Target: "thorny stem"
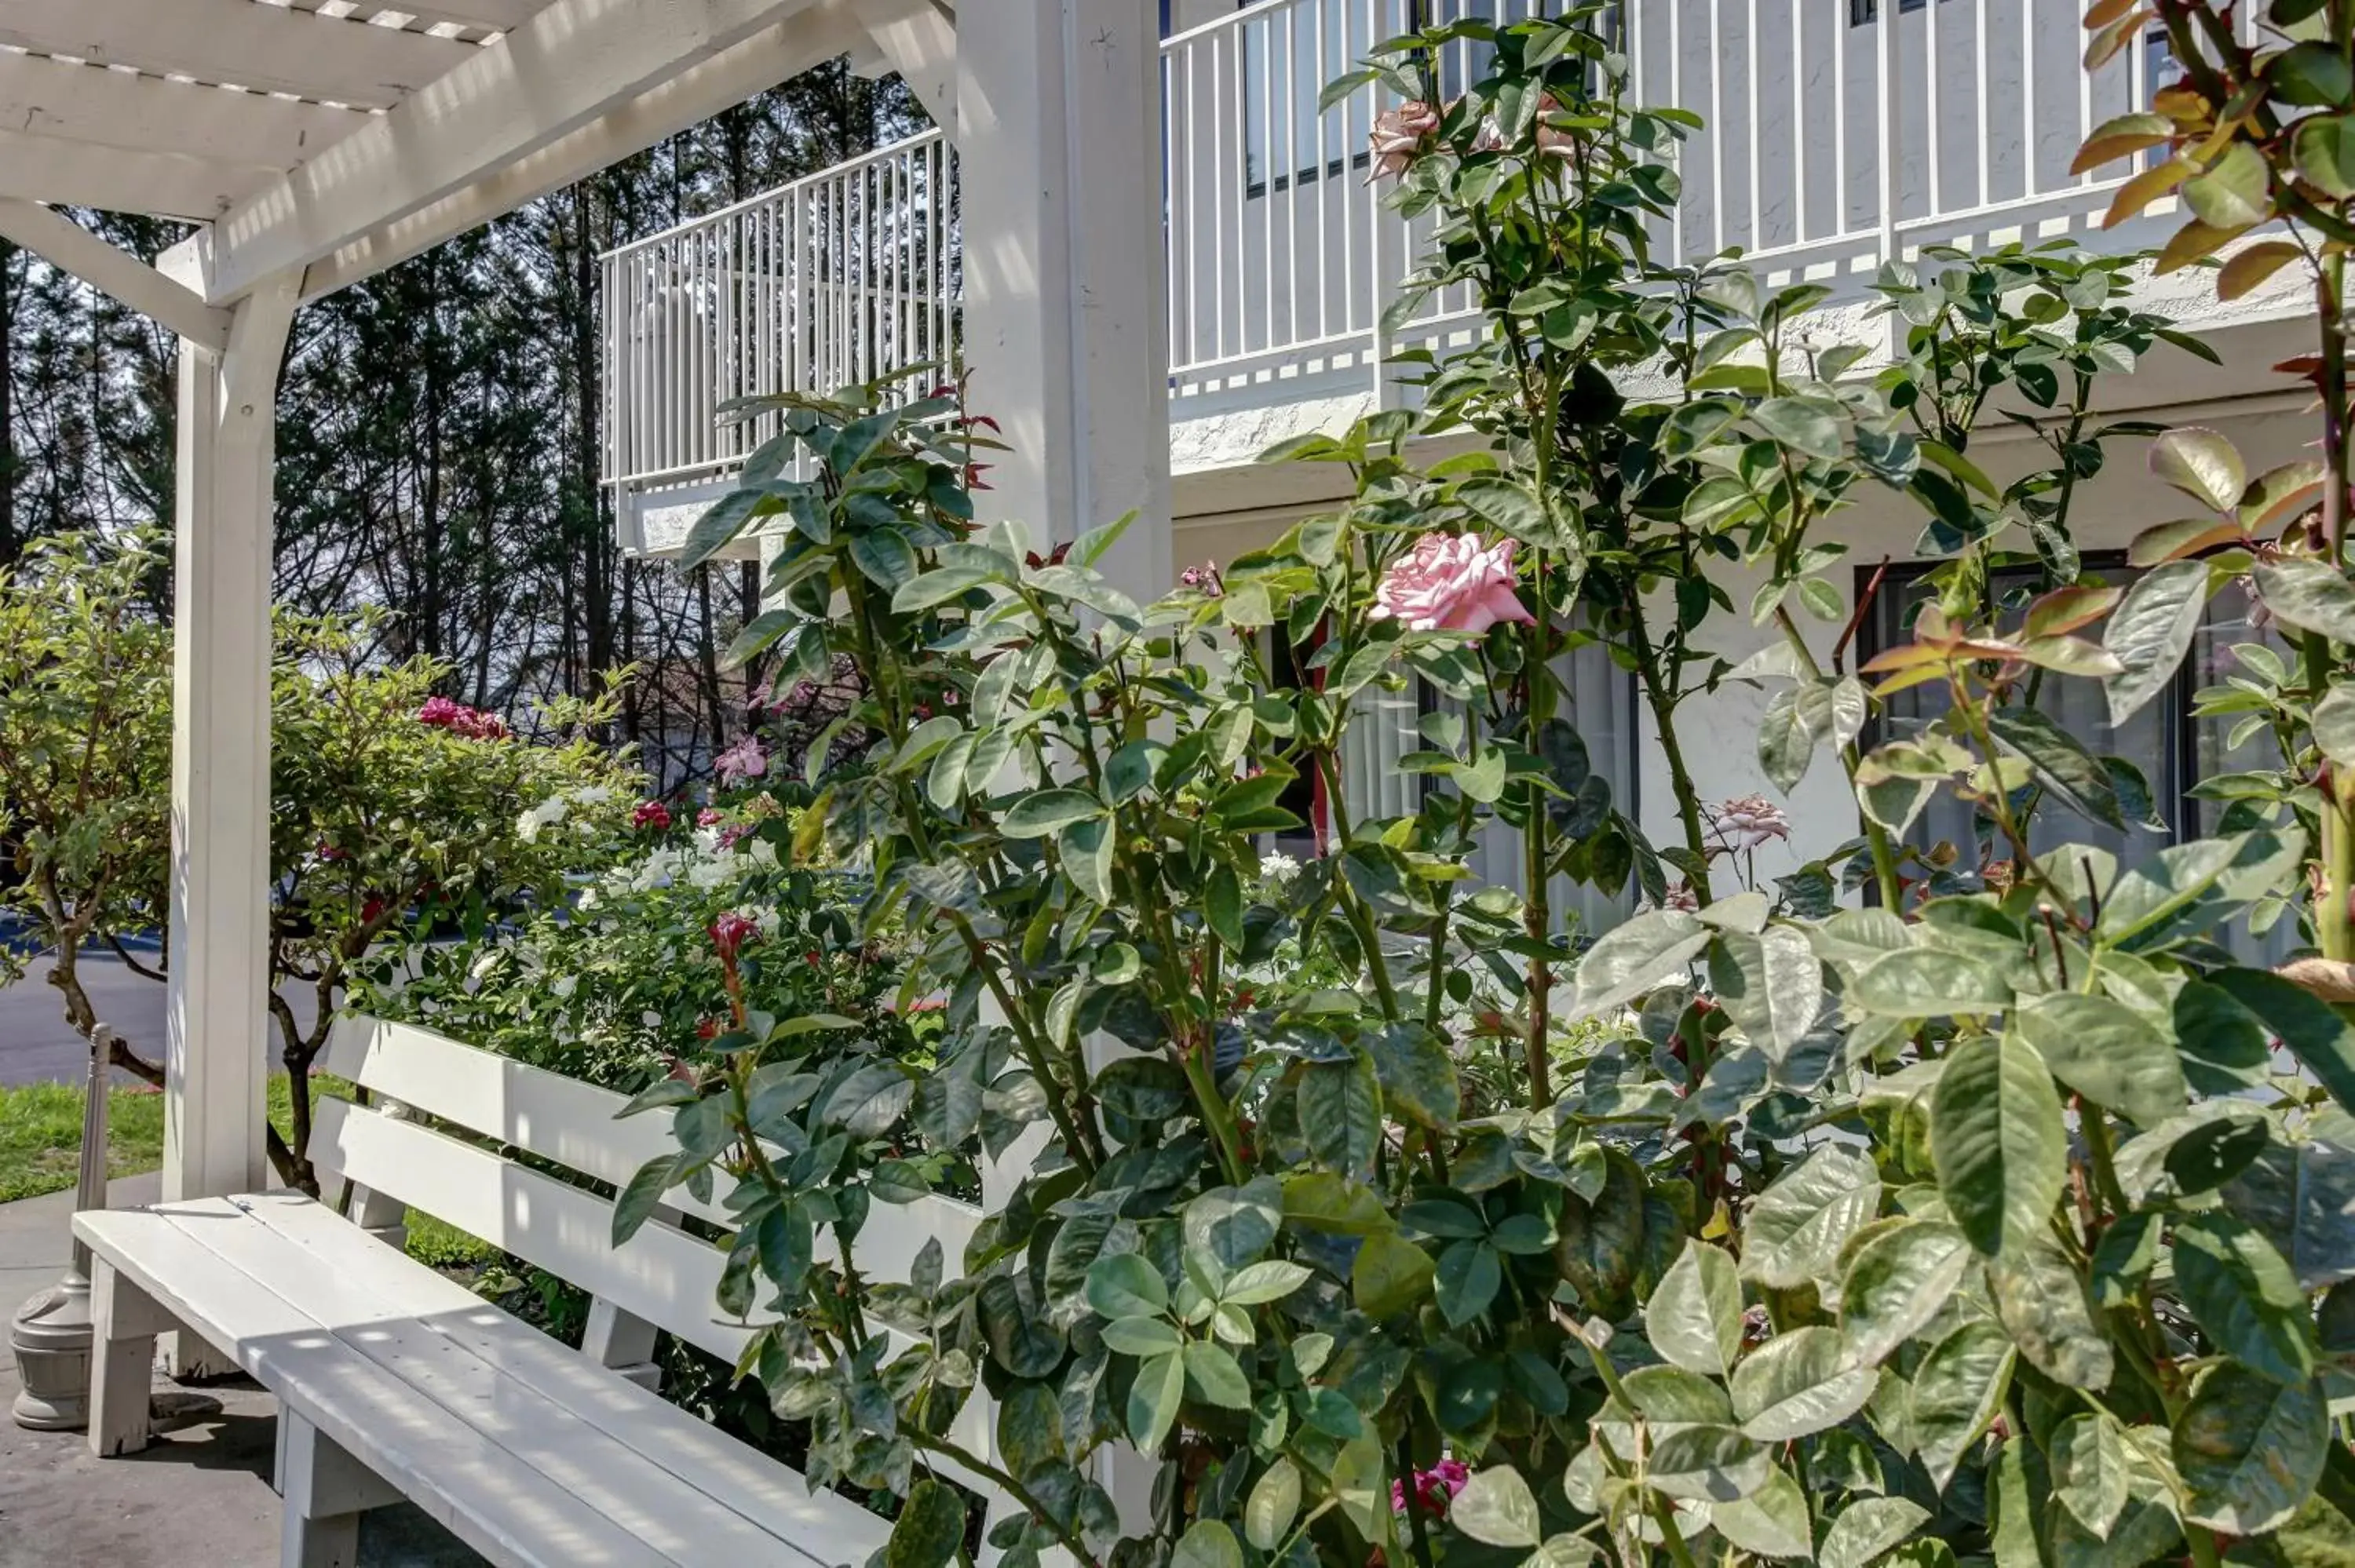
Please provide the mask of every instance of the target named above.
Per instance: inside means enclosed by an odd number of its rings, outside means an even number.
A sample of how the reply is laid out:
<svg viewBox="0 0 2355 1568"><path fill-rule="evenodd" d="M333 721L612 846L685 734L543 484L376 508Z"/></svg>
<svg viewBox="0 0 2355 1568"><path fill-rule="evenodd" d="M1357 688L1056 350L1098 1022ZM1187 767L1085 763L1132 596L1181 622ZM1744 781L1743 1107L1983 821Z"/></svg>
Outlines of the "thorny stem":
<svg viewBox="0 0 2355 1568"><path fill-rule="evenodd" d="M1063 1523L1025 1487L1006 1471L951 1442L928 1434L919 1425L903 1426L902 1433L917 1447L938 1455L1001 1488L1035 1519L1047 1524L1076 1560L1091 1568L1100 1568L1097 1561L1073 1530Z"/></svg>
<svg viewBox="0 0 2355 1568"><path fill-rule="evenodd" d="M1399 1001L1370 912L1343 874L1334 877L1334 886L1348 921L1357 935L1386 1020L1394 1023L1401 1020ZM1345 853L1351 830L1337 768L1330 747L1317 747L1312 755L1323 779L1337 845Z"/></svg>

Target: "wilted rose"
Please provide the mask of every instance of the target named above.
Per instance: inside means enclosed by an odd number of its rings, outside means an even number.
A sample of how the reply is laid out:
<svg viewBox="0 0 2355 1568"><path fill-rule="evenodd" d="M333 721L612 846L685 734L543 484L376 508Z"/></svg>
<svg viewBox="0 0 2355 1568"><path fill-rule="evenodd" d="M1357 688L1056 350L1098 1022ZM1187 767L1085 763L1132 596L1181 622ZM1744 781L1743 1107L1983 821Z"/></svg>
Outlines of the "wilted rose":
<svg viewBox="0 0 2355 1568"><path fill-rule="evenodd" d="M1440 122L1439 110L1426 101L1413 101L1387 111L1377 117L1370 132L1371 170L1368 183L1387 176L1398 176L1408 168Z"/></svg>

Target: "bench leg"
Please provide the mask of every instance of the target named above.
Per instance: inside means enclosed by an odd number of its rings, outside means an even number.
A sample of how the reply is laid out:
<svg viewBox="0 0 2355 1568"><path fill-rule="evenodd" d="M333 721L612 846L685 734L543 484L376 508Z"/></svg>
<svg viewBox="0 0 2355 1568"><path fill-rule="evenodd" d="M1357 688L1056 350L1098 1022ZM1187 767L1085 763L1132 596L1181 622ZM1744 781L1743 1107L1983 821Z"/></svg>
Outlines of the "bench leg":
<svg viewBox="0 0 2355 1568"><path fill-rule="evenodd" d="M143 1290L102 1257L92 1259L92 1385L87 1439L93 1454L102 1457L137 1452L148 1444L150 1434L150 1396L157 1334L176 1327L173 1319Z"/></svg>
<svg viewBox="0 0 2355 1568"><path fill-rule="evenodd" d="M660 1393L661 1369L654 1361L658 1329L655 1324L622 1309L601 1297L591 1300L581 1348L582 1355L650 1392Z"/></svg>
<svg viewBox="0 0 2355 1568"><path fill-rule="evenodd" d="M357 1561L359 1513L398 1500L400 1495L299 1414L281 1406L278 1449L280 1460L279 1489L282 1496L282 1568L353 1568Z"/></svg>

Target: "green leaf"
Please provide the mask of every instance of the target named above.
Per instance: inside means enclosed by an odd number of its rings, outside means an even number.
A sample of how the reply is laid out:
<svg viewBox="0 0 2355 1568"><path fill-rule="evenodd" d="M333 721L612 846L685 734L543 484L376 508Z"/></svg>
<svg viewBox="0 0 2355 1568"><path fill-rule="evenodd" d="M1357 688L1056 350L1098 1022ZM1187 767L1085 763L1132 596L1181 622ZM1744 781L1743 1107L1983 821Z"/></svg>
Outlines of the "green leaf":
<svg viewBox="0 0 2355 1568"><path fill-rule="evenodd" d="M1104 815L1106 809L1093 794L1077 789L1045 789L1021 798L1000 818L999 830L1008 839L1025 840L1047 837L1075 822Z"/></svg>
<svg viewBox="0 0 2355 1568"><path fill-rule="evenodd" d="M1955 1226L1932 1220L1899 1220L1864 1241L1849 1262L1841 1287L1840 1330L1859 1364L1876 1364L1937 1316L1961 1281L1973 1255L1968 1239Z"/></svg>
<svg viewBox="0 0 2355 1568"><path fill-rule="evenodd" d="M1733 1372L1732 1387L1734 1413L1746 1435L1766 1443L1785 1442L1830 1429L1864 1407L1875 1390L1878 1373L1872 1367L1850 1365L1847 1345L1838 1332L1823 1326L1805 1326L1779 1333L1745 1357Z"/></svg>
<svg viewBox="0 0 2355 1568"><path fill-rule="evenodd" d="M1280 1457L1259 1477L1246 1500L1243 1516L1245 1540L1262 1552L1273 1552L1285 1537L1298 1513L1303 1493L1301 1472L1288 1457Z"/></svg>
<svg viewBox="0 0 2355 1568"><path fill-rule="evenodd" d="M1845 994L1849 1004L1870 1012L1901 1017L1930 1017L2000 1012L2011 1004L2011 988L1990 963L1965 953L1929 948L1910 948L1886 954L1861 969Z"/></svg>
<svg viewBox="0 0 2355 1568"><path fill-rule="evenodd" d="M1312 1063L1303 1069L1297 1091L1300 1125L1306 1135L1310 1154L1325 1166L1361 1181L1371 1179L1381 1141L1381 1117L1377 1082L1369 1065L1359 1058L1343 1061Z"/></svg>
<svg viewBox="0 0 2355 1568"><path fill-rule="evenodd" d="M991 568L975 565L960 565L938 567L922 574L900 585L893 593L890 609L897 614L916 614L959 597L970 589L998 579L1000 574Z"/></svg>
<svg viewBox="0 0 2355 1568"><path fill-rule="evenodd" d="M2181 189L2185 203L2200 220L2220 229L2241 229L2266 221L2272 215L2269 166L2264 156L2253 143L2233 140L2204 173L2190 180Z"/></svg>
<svg viewBox="0 0 2355 1568"><path fill-rule="evenodd" d="M2130 1474L2124 1441L2115 1422L2098 1414L2079 1414L2065 1420L2052 1434L2050 1459L2053 1494L2090 1534L2105 1540L2128 1500Z"/></svg>
<svg viewBox="0 0 2355 1568"><path fill-rule="evenodd" d="M1755 752L1762 770L1782 793L1789 795L1804 778L1813 759L1818 736L1809 724L1800 695L1806 687L1790 687L1776 693L1770 700L1758 724Z"/></svg>
<svg viewBox="0 0 2355 1568"><path fill-rule="evenodd" d="M1448 1521L1474 1540L1494 1546L1535 1548L1542 1538L1540 1510L1529 1484L1518 1471L1508 1466L1499 1466L1474 1473L1448 1508Z"/></svg>
<svg viewBox="0 0 2355 1568"><path fill-rule="evenodd" d="M1312 1271L1301 1264L1281 1259L1270 1259L1250 1264L1236 1271L1218 1293L1218 1300L1226 1305L1252 1306L1273 1302L1291 1294L1308 1280Z"/></svg>
<svg viewBox="0 0 2355 1568"><path fill-rule="evenodd" d="M2246 467L2232 443L2217 430L2199 427L2184 427L2168 430L2154 440L2148 452L2152 473L2217 513L2230 512L2236 506L2248 484Z"/></svg>
<svg viewBox="0 0 2355 1568"><path fill-rule="evenodd" d="M1770 1287L1790 1290L1829 1276L1842 1246L1855 1232L1878 1213L1882 1187L1872 1161L1849 1149L1829 1144L1819 1147L1772 1183L1750 1207L1740 1273Z"/></svg>
<svg viewBox="0 0 2355 1568"><path fill-rule="evenodd" d="M1381 1088L1385 1105L1425 1127L1443 1130L1453 1128L1461 1111L1461 1089L1456 1066L1443 1040L1435 1033L1413 1023L1391 1024L1365 1038L1366 1047Z"/></svg>
<svg viewBox="0 0 2355 1568"><path fill-rule="evenodd" d="M1672 1365L1713 1377L1727 1377L1740 1353L1742 1331L1742 1303L1735 1260L1721 1248L1689 1238L1680 1255L1662 1277L1644 1311L1646 1332L1655 1350Z"/></svg>
<svg viewBox="0 0 2355 1568"><path fill-rule="evenodd" d="M1123 1316L1103 1326L1100 1336L1105 1347L1116 1352L1145 1359L1179 1351L1185 1341L1170 1324L1157 1316Z"/></svg>
<svg viewBox="0 0 2355 1568"><path fill-rule="evenodd" d="M915 1086L906 1068L893 1062L869 1062L834 1085L812 1113L819 1127L838 1128L858 1141L880 1137L898 1122L912 1100Z"/></svg>
<svg viewBox="0 0 2355 1568"><path fill-rule="evenodd" d="M1734 1422L1735 1409L1725 1390L1707 1377L1661 1362L1625 1372L1621 1383L1629 1404L1648 1421L1663 1423L1706 1423L1724 1425Z"/></svg>
<svg viewBox="0 0 2355 1568"><path fill-rule="evenodd" d="M1647 1473L1653 1487L1669 1497L1699 1501L1723 1502L1750 1495L1764 1484L1774 1469L1764 1446L1732 1427L1702 1425L1684 1427L1660 1436L1651 1456Z"/></svg>
<svg viewBox="0 0 2355 1568"><path fill-rule="evenodd" d="M848 552L860 573L879 586L894 591L915 575L917 562L912 549L899 533L888 527L870 527L852 536Z"/></svg>
<svg viewBox="0 0 2355 1568"><path fill-rule="evenodd" d="M1838 405L1827 399L1784 396L1764 400L1751 411L1751 418L1770 439L1802 454L1834 461L1844 455L1843 435L1846 422Z"/></svg>
<svg viewBox="0 0 2355 1568"><path fill-rule="evenodd" d="M2261 1374L2285 1385L2304 1383L2312 1375L2317 1352L2310 1307L2286 1261L2264 1235L2231 1215L2211 1211L2185 1216L2175 1224L2173 1257L2177 1294L2213 1345Z"/></svg>
<svg viewBox="0 0 2355 1568"><path fill-rule="evenodd" d="M1174 1425L1184 1398L1185 1370L1180 1355L1173 1352L1155 1357L1141 1365L1133 1383L1127 1404L1126 1423L1131 1439L1141 1452L1156 1452Z"/></svg>
<svg viewBox="0 0 2355 1568"><path fill-rule="evenodd" d="M1139 1254L1120 1254L1100 1256L1089 1266L1085 1290L1090 1307L1107 1320L1134 1316L1156 1316L1167 1309L1169 1299L1167 1285L1158 1270Z"/></svg>
<svg viewBox="0 0 2355 1568"><path fill-rule="evenodd" d="M2229 994L2281 1040L2300 1063L2320 1081L2342 1108L2355 1112L2355 1030L2335 1010L2307 991L2278 976L2253 969L2219 969L2209 976L2210 982Z"/></svg>
<svg viewBox="0 0 2355 1568"><path fill-rule="evenodd" d="M911 1487L882 1554L883 1568L937 1568L954 1560L963 1543L966 1526L966 1509L960 1494L954 1488L928 1477L917 1479Z"/></svg>
<svg viewBox="0 0 2355 1568"><path fill-rule="evenodd" d="M2240 1149L2256 1146L2253 1159L2232 1175L2222 1196L2234 1213L2260 1228L2285 1255L2300 1287L2312 1292L2355 1277L2355 1150L2308 1137L2293 1148L2266 1140L2264 1120L2254 1117L2238 1123L2235 1129L2246 1135ZM2176 1165L2190 1139L2170 1151L2170 1166ZM2228 1149L2221 1157L2228 1161L2236 1156Z"/></svg>
<svg viewBox="0 0 2355 1568"><path fill-rule="evenodd" d="M705 562L741 534L753 515L754 509L767 498L764 491L751 486L724 493L701 514L688 533L677 559L677 570L687 572Z"/></svg>
<svg viewBox="0 0 2355 1568"><path fill-rule="evenodd" d="M2188 560L2164 563L2134 580L2105 630L2103 644L2124 666L2124 673L2105 679L2104 685L2111 726L2119 727L2171 683L2198 628L2208 595L2208 568L2203 561Z"/></svg>
<svg viewBox="0 0 2355 1568"><path fill-rule="evenodd" d="M1718 998L1747 1034L1779 1062L1808 1033L1821 1010L1823 992L1822 964L1803 930L1788 925L1771 925L1755 935L1726 932L1710 950L1710 975Z"/></svg>
<svg viewBox="0 0 2355 1568"><path fill-rule="evenodd" d="M1082 895L1105 908L1113 907L1118 899L1111 874L1117 831L1112 816L1104 815L1070 822L1055 836L1058 862L1072 885Z"/></svg>
<svg viewBox="0 0 2355 1568"><path fill-rule="evenodd" d="M2257 562L2251 569L2263 604L2279 620L2295 629L2316 632L2339 641L2355 641L2355 586L2339 570L2324 562L2305 557Z"/></svg>
<svg viewBox="0 0 2355 1568"><path fill-rule="evenodd" d="M1611 1010L1682 973L1710 940L1710 931L1689 914L1670 908L1641 914L1611 929L1590 948L1577 969L1577 1016L1589 1017Z"/></svg>
<svg viewBox="0 0 2355 1568"><path fill-rule="evenodd" d="M1351 1272L1352 1296L1359 1309L1379 1321L1412 1308L1431 1291L1435 1266L1430 1255L1395 1232L1384 1230L1369 1234L1358 1252Z"/></svg>
<svg viewBox="0 0 2355 1568"><path fill-rule="evenodd" d="M655 1157L643 1164L618 1193L613 1213L610 1244L617 1249L626 1244L642 1227L668 1191L680 1179L689 1160L684 1153L674 1151Z"/></svg>
<svg viewBox="0 0 2355 1568"><path fill-rule="evenodd" d="M2108 1387L2115 1372L2112 1347L2094 1319L2082 1279L2051 1237L2040 1235L1987 1261L1987 1285L1997 1318L2034 1366L2062 1385L2098 1390Z"/></svg>
<svg viewBox="0 0 2355 1568"><path fill-rule="evenodd" d="M2188 1092L2179 1054L2170 1036L2140 1014L2108 997L2063 991L2024 1001L2012 1016L2020 1034L2039 1052L2054 1076L2087 1098L2145 1128L2153 1126L2184 1108Z"/></svg>
<svg viewBox="0 0 2355 1568"><path fill-rule="evenodd" d="M1963 1323L1945 1336L1923 1358L1911 1384L1910 1419L1919 1455L1937 1489L1944 1491L1964 1457L1998 1414L2009 1384L2016 1352L2009 1336L1996 1324L1981 1320Z"/></svg>
<svg viewBox="0 0 2355 1568"><path fill-rule="evenodd" d="M2286 1386L2229 1361L2211 1369L2195 1386L2191 1399L2173 1425L2173 1457L2189 1493L2187 1520L2243 1537L2262 1534L2286 1523L2310 1494L2320 1477L2331 1439L2327 1406L2319 1384L2311 1379Z"/></svg>
<svg viewBox="0 0 2355 1568"><path fill-rule="evenodd" d="M1465 1240L1451 1245L1440 1255L1435 1271L1435 1300L1449 1325L1461 1327L1485 1311L1501 1287L1501 1263L1497 1249L1487 1242Z"/></svg>
<svg viewBox="0 0 2355 1568"><path fill-rule="evenodd" d="M2314 707L2311 723L2313 739L2328 758L2340 766L2355 766L2355 683L2334 685Z"/></svg>
<svg viewBox="0 0 2355 1568"><path fill-rule="evenodd" d="M699 1099L703 1093L698 1085L679 1078L666 1077L658 1080L631 1098L615 1116L615 1119L631 1117L650 1109L673 1107Z"/></svg>
<svg viewBox="0 0 2355 1568"><path fill-rule="evenodd" d="M1955 1222L1979 1252L1991 1255L2043 1230L2066 1181L2067 1154L2062 1107L2042 1058L2025 1041L2008 1033L1967 1039L1948 1056L1931 1099L1931 1147L1941 1192Z"/></svg>
<svg viewBox="0 0 2355 1568"><path fill-rule="evenodd" d="M1185 1345L1182 1353L1188 1388L1204 1402L1225 1409L1248 1410L1252 1404L1250 1385L1233 1354L1223 1346L1205 1341L1192 1341Z"/></svg>
<svg viewBox="0 0 2355 1568"><path fill-rule="evenodd" d="M1987 724L1994 737L2029 762L2036 779L2062 804L2091 821L2123 832L2127 829L2115 788L2106 768L2080 741L2042 713L2031 708L2009 705L1988 715Z"/></svg>
<svg viewBox="0 0 2355 1568"><path fill-rule="evenodd" d="M1904 1497L1866 1497L1850 1503L1833 1521L1825 1537L1818 1560L1821 1568L1864 1568L1913 1536L1932 1517L1927 1510Z"/></svg>
<svg viewBox="0 0 2355 1568"><path fill-rule="evenodd" d="M2292 142L2293 164L2299 176L2338 201L2355 195L2355 115L2312 116L2298 122Z"/></svg>
<svg viewBox="0 0 2355 1568"><path fill-rule="evenodd" d="M1806 1494L1786 1471L1772 1467L1760 1486L1744 1498L1712 1504L1709 1514L1711 1527L1735 1547L1755 1556L1789 1560L1812 1559L1811 1519Z"/></svg>
<svg viewBox="0 0 2355 1568"><path fill-rule="evenodd" d="M1219 1520L1198 1519L1189 1526L1170 1554L1169 1568L1244 1568L1244 1556L1231 1527Z"/></svg>

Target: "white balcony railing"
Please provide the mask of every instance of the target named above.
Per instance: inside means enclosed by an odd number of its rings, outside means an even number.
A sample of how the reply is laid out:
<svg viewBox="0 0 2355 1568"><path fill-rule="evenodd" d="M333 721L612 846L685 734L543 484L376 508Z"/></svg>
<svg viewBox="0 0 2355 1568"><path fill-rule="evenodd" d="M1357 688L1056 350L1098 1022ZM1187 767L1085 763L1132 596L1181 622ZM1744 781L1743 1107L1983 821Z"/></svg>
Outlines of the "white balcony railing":
<svg viewBox="0 0 2355 1568"><path fill-rule="evenodd" d="M2091 245L2142 246L2150 229L2098 230L2126 165L2094 178L2069 173L2076 148L2094 124L2147 101L2167 62L2164 38L2146 36L2094 73L2081 68L2083 0L1631 0L1623 34L1637 101L1690 108L1707 122L1676 154L1684 186L1677 213L1653 237L1657 256L1689 264L1737 247L1774 282L1804 276L1859 291L1886 258L1934 243L1977 245L2073 233ZM1549 0L1265 0L1171 37L1164 46L1167 315L1174 415L1383 389L1381 365L1398 346L1458 341L1476 328L1468 297L1435 297L1387 343L1380 327L1396 285L1423 249L1423 235L1383 208L1366 178L1367 133L1386 101L1372 86L1320 111L1321 86L1422 15L1467 8L1510 22ZM821 388L948 356L957 335L954 157L933 132L620 250L607 257L608 479L634 492L707 479L727 469L767 431L715 427L713 409L730 396L784 387ZM1441 64L1451 94L1484 74L1483 46L1462 41Z"/></svg>

